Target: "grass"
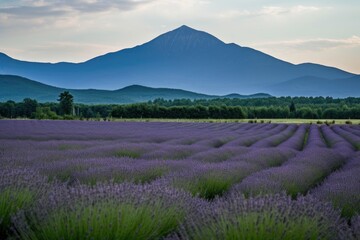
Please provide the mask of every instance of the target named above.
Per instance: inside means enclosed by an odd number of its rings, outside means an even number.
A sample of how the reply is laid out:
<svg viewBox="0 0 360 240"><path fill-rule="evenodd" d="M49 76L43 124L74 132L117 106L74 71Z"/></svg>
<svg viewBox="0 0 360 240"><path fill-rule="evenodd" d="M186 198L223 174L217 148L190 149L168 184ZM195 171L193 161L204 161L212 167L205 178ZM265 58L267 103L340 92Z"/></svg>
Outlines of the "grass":
<svg viewBox="0 0 360 240"><path fill-rule="evenodd" d="M46 169L42 171L48 178L48 181L51 182L58 180L62 182L65 182L71 180L73 176L76 172L79 172L86 169L86 167L81 165L77 165L73 166L69 165L70 166L67 166L62 169Z"/></svg>
<svg viewBox="0 0 360 240"><path fill-rule="evenodd" d="M282 180L285 189L288 194L289 195L293 198L300 194L305 194L311 189L320 183L329 175L333 172L340 168L344 163L344 161L340 161L333 163L328 169L324 169L316 166L315 165L311 166L310 163L307 168L302 170L302 177L304 177L300 180L296 178L286 177Z"/></svg>
<svg viewBox="0 0 360 240"><path fill-rule="evenodd" d="M121 149L115 152L115 156L120 158L122 157L126 157L136 159L140 157L141 155L140 150Z"/></svg>
<svg viewBox="0 0 360 240"><path fill-rule="evenodd" d="M215 148L219 148L223 146L225 144L233 140L235 138L231 137L227 137L229 138L215 139L211 144L211 146Z"/></svg>
<svg viewBox="0 0 360 240"><path fill-rule="evenodd" d="M65 239L69 240L84 239L115 239L119 240L142 239L158 239L165 236L175 229L176 229L180 221L182 221L185 215L179 208L175 207L165 208L159 201L151 204L145 204L137 205L130 203L120 203L109 200L86 205L82 203L68 209L63 208L52 211L45 219L38 219L34 216L30 218L30 224L31 228L29 232L24 229L18 229L21 239L35 239L39 240L56 239Z"/></svg>
<svg viewBox="0 0 360 240"><path fill-rule="evenodd" d="M310 129L308 128L307 127L306 131L302 145L300 150L303 150L307 144L309 136L309 133Z"/></svg>
<svg viewBox="0 0 360 240"><path fill-rule="evenodd" d="M184 179L177 180L174 182L174 186L180 188L184 189L189 192L194 196L198 196L207 200L211 200L217 197L221 197L224 193L228 191L229 189L234 183L239 182L243 179L246 174L246 170L243 174L241 171L226 172L226 173L219 171L218 172L214 171L211 171L196 177L184 180Z"/></svg>
<svg viewBox="0 0 360 240"><path fill-rule="evenodd" d="M134 176L133 180L135 183L139 183L143 184L145 183L149 183L154 180L162 176L169 171L169 168L165 167L157 167L155 168L147 169L147 170Z"/></svg>
<svg viewBox="0 0 360 240"><path fill-rule="evenodd" d="M32 203L34 199L35 195L33 192L26 188L10 188L3 189L0 193L0 239L4 239L11 224L11 216L21 209L29 207Z"/></svg>
<svg viewBox="0 0 360 240"><path fill-rule="evenodd" d="M340 209L341 211L341 215L349 219L354 216L358 215L360 212L360 207L357 201L359 198L358 196L353 196L354 201L353 201L346 199L345 201L341 195L338 200L334 196L331 200L333 204L335 207Z"/></svg>
<svg viewBox="0 0 360 240"><path fill-rule="evenodd" d="M66 144L61 144L56 148L61 151L72 150L79 150L84 148L85 147L80 145Z"/></svg>
<svg viewBox="0 0 360 240"><path fill-rule="evenodd" d="M357 150L358 151L360 151L360 143L354 143L355 147Z"/></svg>
<svg viewBox="0 0 360 240"><path fill-rule="evenodd" d="M119 183L126 182L132 182L136 184L140 184L149 183L154 180L160 177L169 171L169 168L165 166L160 166L158 167L153 167L136 172L116 171L110 171L106 174L102 173L102 172L84 175L80 175L77 179L82 183L87 185L94 186L99 183L102 182L106 183L107 182Z"/></svg>
<svg viewBox="0 0 360 240"><path fill-rule="evenodd" d="M355 216L360 214L360 198L359 194L355 191L351 192L350 194L346 194L344 190L342 189L346 187L339 185L342 187L334 191L328 191L327 194L326 198L324 200L331 202L336 209L340 209L341 211L341 215L346 218L350 219Z"/></svg>
<svg viewBox="0 0 360 240"><path fill-rule="evenodd" d="M161 151L161 150L150 153L149 154L148 156L152 159L173 160L180 160L185 159L191 156L194 153L190 150L184 149L177 149L179 150L174 149L176 150Z"/></svg>
<svg viewBox="0 0 360 240"><path fill-rule="evenodd" d="M231 151L212 151L205 155L201 154L200 156L198 155L194 157L194 158L204 162L208 162L212 163L221 162L225 161L237 154Z"/></svg>
<svg viewBox="0 0 360 240"><path fill-rule="evenodd" d="M240 214L235 217L229 217L225 214L203 227L196 228L189 234L191 239L197 240L206 239L222 239L226 240L235 239L253 240L260 239L282 239L286 240L307 239L328 239L332 236L321 236L317 217L298 216L294 217L286 216L288 213L281 213L276 210L271 211L259 212L252 212Z"/></svg>
<svg viewBox="0 0 360 240"><path fill-rule="evenodd" d="M309 167L308 169L304 169L302 173L304 177L301 182L297 179L290 179L289 177L285 177L282 181L284 185L284 189L285 189L288 195L289 195L294 199L300 194L306 194L309 190L310 189L318 184L324 180L330 173L321 169L311 168Z"/></svg>
<svg viewBox="0 0 360 240"><path fill-rule="evenodd" d="M203 176L201 177L200 177L196 180L188 185L187 190L191 192L194 195L198 195L203 198L210 200L215 198L216 196L220 196L222 195L229 189L233 182L230 178L217 178L210 176Z"/></svg>

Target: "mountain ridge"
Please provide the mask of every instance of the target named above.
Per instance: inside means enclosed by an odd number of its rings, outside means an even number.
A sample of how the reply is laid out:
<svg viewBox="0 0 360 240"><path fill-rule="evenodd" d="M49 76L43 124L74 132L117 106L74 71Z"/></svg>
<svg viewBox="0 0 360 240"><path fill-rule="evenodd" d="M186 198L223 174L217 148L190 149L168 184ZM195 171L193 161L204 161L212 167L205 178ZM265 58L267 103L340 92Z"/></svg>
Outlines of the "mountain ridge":
<svg viewBox="0 0 360 240"><path fill-rule="evenodd" d="M247 96L238 94L231 94L223 96L210 95L188 91L180 89L154 88L138 85L131 85L121 89L113 90L83 89L66 89L47 85L36 81L21 77L12 75L0 75L0 102L11 100L19 102L26 98L30 98L35 99L40 102L56 102L59 94L64 91L70 91L74 97L76 103L93 104L123 104L145 102L158 98L171 99L202 99L225 98L231 97L236 98L271 97L267 94L259 93Z"/></svg>
<svg viewBox="0 0 360 240"><path fill-rule="evenodd" d="M255 92L269 92L273 86L289 80L309 76L313 76L330 80L339 79L346 79L357 75L335 68L312 63L294 64L282 60L248 47L243 47L234 43L225 43L211 34L202 31L196 30L185 25L163 34L143 44L98 56L81 63L41 63L21 61L14 59L0 58L0 74L12 74L34 79L43 83L60 87L77 89L90 88L112 90L135 84L153 87L161 87L183 89L198 92L206 92L210 94L222 95L233 91L247 94ZM283 95L288 95L285 90L276 94Z"/></svg>
<svg viewBox="0 0 360 240"><path fill-rule="evenodd" d="M331 96L337 98L344 98L350 95L353 97L360 97L360 91L357 90L360 89L360 76L354 76L349 78L341 79L330 79L322 78L311 76L302 77L288 80L279 84L274 85L270 87L270 93L275 94L285 91L285 89L289 96L297 96L299 95L307 97L316 96ZM332 86L325 91L324 90L324 86Z"/></svg>

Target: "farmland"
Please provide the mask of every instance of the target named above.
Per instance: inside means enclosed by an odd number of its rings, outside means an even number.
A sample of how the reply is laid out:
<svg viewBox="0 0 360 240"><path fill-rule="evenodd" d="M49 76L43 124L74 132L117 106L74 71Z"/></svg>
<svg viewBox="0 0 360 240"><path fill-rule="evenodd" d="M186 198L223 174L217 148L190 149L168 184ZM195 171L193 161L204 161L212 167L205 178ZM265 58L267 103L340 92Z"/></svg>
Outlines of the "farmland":
<svg viewBox="0 0 360 240"><path fill-rule="evenodd" d="M0 238L37 239L360 239L360 125L273 124L181 122L126 122L2 120L0 124Z"/></svg>

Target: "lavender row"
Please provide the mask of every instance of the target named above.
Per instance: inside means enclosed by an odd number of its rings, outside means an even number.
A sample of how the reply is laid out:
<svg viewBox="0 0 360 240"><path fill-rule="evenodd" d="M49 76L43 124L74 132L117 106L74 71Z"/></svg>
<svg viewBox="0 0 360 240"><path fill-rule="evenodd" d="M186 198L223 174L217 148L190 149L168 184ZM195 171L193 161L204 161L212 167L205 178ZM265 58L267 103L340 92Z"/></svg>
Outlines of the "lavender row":
<svg viewBox="0 0 360 240"><path fill-rule="evenodd" d="M347 225L346 220L339 218L339 212L335 211L329 204L324 204L311 196L303 197L293 200L288 196L281 194L245 199L242 195L235 194L226 199L220 199L214 202L212 207L190 218L181 225L178 234L174 234L167 239L192 239L196 240L207 239L293 239L355 239L357 237Z"/></svg>
<svg viewBox="0 0 360 240"><path fill-rule="evenodd" d="M178 188L184 189L192 193L193 195L208 199L212 199L220 196L227 192L233 185L241 181L246 177L258 171L283 164L287 160L295 155L294 151L290 149L280 149L270 148L268 149L260 149L251 151L238 156L232 157L225 161L218 162L206 163L190 159L187 162L189 167L183 171L172 173L159 180L165 183Z"/></svg>
<svg viewBox="0 0 360 240"><path fill-rule="evenodd" d="M347 162L343 168L335 172L328 177L320 186L316 188L312 191L313 195L324 201L331 201L334 205L336 207L341 209L343 216L349 217L349 218L360 213L360 155L358 154L356 156Z"/></svg>
<svg viewBox="0 0 360 240"><path fill-rule="evenodd" d="M351 125L343 125L345 126L341 126L341 128L358 136L360 136L360 128L355 127Z"/></svg>
<svg viewBox="0 0 360 240"><path fill-rule="evenodd" d="M254 147L273 147L278 145L282 142L286 140L291 137L294 133L296 131L297 127L296 125L289 125L285 130L277 134L261 140L257 142L252 145Z"/></svg>
<svg viewBox="0 0 360 240"><path fill-rule="evenodd" d="M13 235L20 239L121 239L159 239L175 231L180 223L184 221L186 217L196 214L207 207L207 203L193 198L186 193L160 185L138 185L126 184L106 184L90 187L82 185L78 185L70 188L63 185L56 185L30 209L25 209L16 213L12 218L13 230Z"/></svg>
<svg viewBox="0 0 360 240"><path fill-rule="evenodd" d="M233 194L227 198L217 199L211 203L192 197L187 193L170 188L158 182L150 185L118 184L101 184L94 186L77 185L72 187L57 184L43 192L43 196L36 201L31 207L22 209L12 215L11 237L21 239L163 239L308 239L356 239L358 228L351 229L347 223L331 205L319 201L311 196L299 197L296 201L283 194L246 199L241 195ZM353 226L357 225L357 218L353 219Z"/></svg>
<svg viewBox="0 0 360 240"><path fill-rule="evenodd" d="M308 132L309 126L305 125L300 125L294 134L287 140L278 145L279 147L283 147L298 150L302 150L306 144L308 136Z"/></svg>
<svg viewBox="0 0 360 240"><path fill-rule="evenodd" d="M342 155L333 150L320 148L311 148L299 153L296 157L291 159L281 166L268 169L258 172L244 179L240 184L236 185L232 191L239 191L247 195L252 195L274 193L278 193L285 191L290 195L294 197L299 194L304 194L314 186L319 183L333 171L341 167L345 162L346 158Z"/></svg>
<svg viewBox="0 0 360 240"><path fill-rule="evenodd" d="M311 125L309 131L308 135L307 144L305 147L321 147L326 148L327 146L327 145L319 127L316 125Z"/></svg>
<svg viewBox="0 0 360 240"><path fill-rule="evenodd" d="M352 144L356 150L360 150L360 136L356 135L351 132L346 131L339 126L333 126L332 128L334 132L335 132L344 138Z"/></svg>
<svg viewBox="0 0 360 240"><path fill-rule="evenodd" d="M329 127L325 125L320 127L325 140L330 147L340 152L340 153L344 153L344 156L348 156L345 154L348 154L354 151L354 147L347 141L336 133Z"/></svg>
<svg viewBox="0 0 360 240"><path fill-rule="evenodd" d="M287 126L283 124L278 124L280 125L272 125L275 126L270 129L262 131L258 133L254 132L250 132L245 135L242 136L237 139L236 139L226 145L237 146L251 146L258 141L264 138L266 138L278 133L282 131L287 128Z"/></svg>

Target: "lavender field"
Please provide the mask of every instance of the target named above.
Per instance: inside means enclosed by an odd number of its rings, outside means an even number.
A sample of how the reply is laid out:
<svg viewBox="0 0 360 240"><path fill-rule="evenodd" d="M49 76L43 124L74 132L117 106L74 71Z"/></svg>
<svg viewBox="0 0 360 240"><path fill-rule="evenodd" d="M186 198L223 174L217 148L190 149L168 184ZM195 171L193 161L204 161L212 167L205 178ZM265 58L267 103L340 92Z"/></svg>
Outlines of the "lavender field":
<svg viewBox="0 0 360 240"><path fill-rule="evenodd" d="M360 239L360 125L258 124L240 123L110 122L3 120L0 124L0 239L317 239Z"/></svg>

